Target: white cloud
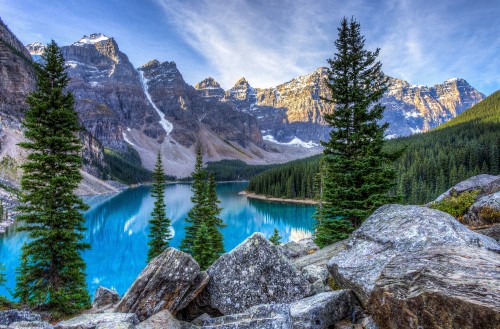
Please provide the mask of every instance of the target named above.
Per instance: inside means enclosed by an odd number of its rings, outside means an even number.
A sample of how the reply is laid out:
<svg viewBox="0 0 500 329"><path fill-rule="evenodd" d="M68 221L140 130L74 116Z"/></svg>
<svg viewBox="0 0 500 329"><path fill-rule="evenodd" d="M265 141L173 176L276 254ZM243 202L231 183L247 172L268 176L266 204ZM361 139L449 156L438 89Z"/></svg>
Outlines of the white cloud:
<svg viewBox="0 0 500 329"><path fill-rule="evenodd" d="M172 20L189 45L207 59L216 70L214 74L225 89L230 87L243 75L253 85L259 87L273 86L326 64L327 53L314 45L328 42L330 38L326 33L322 20L326 19L320 8L307 1L295 1L281 6L271 3L263 4L253 1L201 1L193 5L185 1L179 2L163 0L158 0L170 20Z"/></svg>

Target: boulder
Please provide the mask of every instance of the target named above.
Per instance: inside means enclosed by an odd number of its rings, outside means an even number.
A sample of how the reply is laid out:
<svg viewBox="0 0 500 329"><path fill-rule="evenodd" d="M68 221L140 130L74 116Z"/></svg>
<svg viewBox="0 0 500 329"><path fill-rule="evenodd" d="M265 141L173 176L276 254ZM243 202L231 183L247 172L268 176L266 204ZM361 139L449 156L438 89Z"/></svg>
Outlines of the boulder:
<svg viewBox="0 0 500 329"><path fill-rule="evenodd" d="M210 306L218 310L223 314L239 313L255 305L273 303L290 303L312 294L312 288L310 284L280 251L260 233L254 233L233 250L223 255L207 270L210 280L205 290L208 295L208 299Z"/></svg>
<svg viewBox="0 0 500 329"><path fill-rule="evenodd" d="M98 329L136 329L136 326L130 323L126 322L113 322L111 323L104 323L100 324L95 328Z"/></svg>
<svg viewBox="0 0 500 329"><path fill-rule="evenodd" d="M329 274L326 266L308 265L302 269L302 274L309 282L313 284L314 294L323 293L321 292L332 291L328 284Z"/></svg>
<svg viewBox="0 0 500 329"><path fill-rule="evenodd" d="M453 191L459 194L467 191L478 190L480 191L478 196L481 196L494 193L500 191L500 177L486 174L482 174L480 175L474 176L457 184L439 196L435 201L438 202L445 198L450 196Z"/></svg>
<svg viewBox="0 0 500 329"><path fill-rule="evenodd" d="M321 293L298 301L291 304L290 309L291 316L294 329L326 329L333 325L337 322L347 317L350 317L353 309L353 305L358 304L355 297L350 290L340 290L338 291Z"/></svg>
<svg viewBox="0 0 500 329"><path fill-rule="evenodd" d="M291 259L295 259L300 257L314 253L320 249L314 242L312 238L308 238L297 241L299 242L296 242L291 241L281 246L281 250L285 256Z"/></svg>
<svg viewBox="0 0 500 329"><path fill-rule="evenodd" d="M18 321L20 322L15 322L10 324L8 327L10 329L53 329L54 327L49 323L42 321Z"/></svg>
<svg viewBox="0 0 500 329"><path fill-rule="evenodd" d="M500 256L496 253L488 251L483 248L468 246L442 246L415 253L409 253L402 257L394 257L385 267L376 283L369 304L369 311L381 328L477 328L488 329L499 328L500 322Z"/></svg>
<svg viewBox="0 0 500 329"><path fill-rule="evenodd" d="M115 325L123 326L123 323L129 323L134 325L139 323L138 317L133 313L101 313L99 314L86 314L67 320L59 322L55 325L55 329L96 329L99 327L100 329L109 328L116 328Z"/></svg>
<svg viewBox="0 0 500 329"><path fill-rule="evenodd" d="M206 317L196 322L196 325L193 325L192 329L251 329L255 328L264 329L292 329L292 326L290 312L290 306L287 304L267 304L254 306L242 313L229 315L215 318L210 318Z"/></svg>
<svg viewBox="0 0 500 329"><path fill-rule="evenodd" d="M173 248L169 248L152 260L141 273L123 297L116 308L116 312L131 312L136 313L141 322L156 313L163 310L167 310L175 315L177 311L185 306L198 295L208 282L209 277L204 273L200 272L200 268L196 261L189 255Z"/></svg>
<svg viewBox="0 0 500 329"><path fill-rule="evenodd" d="M29 321L27 322L36 321L41 321L41 317L39 314L35 314L29 311L19 310L11 309L13 310L0 311L0 325L4 325L8 326L12 323L16 322Z"/></svg>
<svg viewBox="0 0 500 329"><path fill-rule="evenodd" d="M365 307L377 279L388 262L395 257L404 257L408 253L417 253L424 250L441 246L470 246L500 252L500 245L492 239L483 235L471 231L450 215L440 211L418 206L385 205L374 212L351 236L347 242L347 248L336 255L328 263L328 269L335 282L344 288L352 289L361 302Z"/></svg>
<svg viewBox="0 0 500 329"><path fill-rule="evenodd" d="M463 221L464 224L469 226L478 227L490 225L500 223L500 191L495 193L483 196L473 203L467 212L464 216Z"/></svg>
<svg viewBox="0 0 500 329"><path fill-rule="evenodd" d="M164 310L155 314L147 319L135 327L138 329L179 329L186 328L187 324L179 322L168 310Z"/></svg>
<svg viewBox="0 0 500 329"><path fill-rule="evenodd" d="M499 224L495 224L487 228L483 229L476 230L477 233L485 235L494 239L498 242L500 242L500 222Z"/></svg>
<svg viewBox="0 0 500 329"><path fill-rule="evenodd" d="M94 297L93 304L91 305L95 308L99 308L106 305L113 304L117 303L120 299L120 297L116 290L109 289L101 286L99 286L96 291Z"/></svg>
<svg viewBox="0 0 500 329"><path fill-rule="evenodd" d="M293 260L293 264L296 268L301 269L305 267L310 265L314 265L326 268L327 262L334 256L346 248L346 244L343 240L332 244L321 249L311 254L303 256L297 259Z"/></svg>

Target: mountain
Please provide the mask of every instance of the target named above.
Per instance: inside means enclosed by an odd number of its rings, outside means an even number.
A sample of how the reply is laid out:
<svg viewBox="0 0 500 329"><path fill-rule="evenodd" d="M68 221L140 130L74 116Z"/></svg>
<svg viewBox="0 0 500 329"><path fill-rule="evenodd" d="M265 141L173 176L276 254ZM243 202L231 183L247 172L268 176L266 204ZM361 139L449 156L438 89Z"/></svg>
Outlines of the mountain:
<svg viewBox="0 0 500 329"><path fill-rule="evenodd" d="M138 68L134 67L113 38L99 32L83 37L70 45L62 47L71 80L67 89L74 94L76 111L87 135L81 137L86 147L84 154L92 157L86 160L86 171L102 178L109 177L129 182L134 182L133 174L143 166L148 169L153 168L157 151L161 151L167 174L182 177L189 175L193 167L196 147L203 147L205 162L229 159L241 160L249 164L266 164L279 163L301 158L322 152L319 141L327 139L329 130L323 119L323 114L334 110L333 106L322 101L320 97L328 97L328 91L324 84L326 69L320 68L310 74L298 77L273 88L255 88L243 77L230 90L225 90L212 78L207 78L193 86L186 83L174 62L153 60ZM389 138L426 130L448 120L484 97L462 79L454 79L433 87L418 87L397 79L391 79L392 84L383 101L387 108L384 119L391 124L388 132ZM26 63L31 62L28 50L36 61L45 47L39 43L33 43L24 48L18 43L19 50ZM24 74L11 75L2 81L18 81ZM21 105L27 92L20 92L17 102ZM32 89L18 85L10 90L24 91Z"/></svg>
<svg viewBox="0 0 500 329"><path fill-rule="evenodd" d="M452 119L428 132L394 139L388 141L386 147L389 152L405 149L403 156L394 163L398 174L396 192L404 197L405 202L411 204L423 204L433 200L439 195L457 183L469 177L481 174L489 174L496 175L500 174L500 92L499 90ZM312 198L314 194L314 177L319 169L319 156L309 158L280 165L261 173L250 180L248 190L254 193L277 197L296 198Z"/></svg>
<svg viewBox="0 0 500 329"><path fill-rule="evenodd" d="M329 129L325 125L323 114L332 112L334 107L320 99L329 97L329 91L325 84L327 77L327 68L319 68L311 74L300 76L276 87L263 89L253 88L246 79L242 78L227 92L222 100L234 105L240 111L254 115L257 119L265 139L282 143L298 143L298 141L309 142L309 145L317 144L321 140L327 140ZM406 136L419 132L426 131L443 123L459 114L469 107L482 100L485 96L473 88L464 79L450 79L441 84L431 87L411 85L405 81L389 77L389 89L381 101L386 108L382 122L388 122L387 138Z"/></svg>
<svg viewBox="0 0 500 329"><path fill-rule="evenodd" d="M21 122L23 117L23 112L27 107L25 100L27 95L36 88L36 77L30 52L23 45L0 19L0 144L0 178L12 183L17 187L22 173L19 165L25 161L27 153L17 145L24 140ZM106 170L106 164L104 160L104 151L99 141L86 131L82 131L80 135L83 145L84 164L82 173L84 178L77 192L81 194L92 194L115 191L119 190L95 176L102 176L102 172Z"/></svg>

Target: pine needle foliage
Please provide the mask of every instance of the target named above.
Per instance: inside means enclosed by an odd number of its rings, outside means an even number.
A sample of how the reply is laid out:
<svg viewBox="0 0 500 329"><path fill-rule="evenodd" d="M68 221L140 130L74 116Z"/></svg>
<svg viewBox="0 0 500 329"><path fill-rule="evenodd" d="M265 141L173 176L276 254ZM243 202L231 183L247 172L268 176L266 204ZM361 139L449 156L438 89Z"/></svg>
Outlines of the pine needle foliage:
<svg viewBox="0 0 500 329"><path fill-rule="evenodd" d="M165 178L161 156L160 152L157 153L157 159L153 176L154 180L151 192L154 199L155 197L154 207L151 215L151 219L149 220L150 228L149 236L150 240L148 243L149 247L147 261L147 263L160 254L169 247L169 241L172 237L170 226L171 226L171 220L166 215L165 192Z"/></svg>
<svg viewBox="0 0 500 329"><path fill-rule="evenodd" d="M65 71L64 59L59 46L53 41L48 45L42 57L42 64L35 63L37 79L37 89L28 95L27 100L29 107L25 114L24 124L27 141L18 145L30 152L26 161L22 166L24 173L21 180L22 191L19 221L24 223L18 230L27 232L29 239L23 246L20 265L18 269L15 295L21 302L62 313L74 313L91 305L85 278L86 265L79 253L91 246L82 242L85 230L83 213L88 207L74 192L82 178L79 170L82 164L81 153L81 143L77 135L81 128L74 107L73 95L65 90L69 80Z"/></svg>
<svg viewBox="0 0 500 329"><path fill-rule="evenodd" d="M273 234L269 239L269 241L275 245L279 245L281 242L282 237L279 234L279 230L278 232L277 228L274 228Z"/></svg>
<svg viewBox="0 0 500 329"><path fill-rule="evenodd" d="M330 98L322 99L326 102L335 104L335 111L324 116L326 122L332 129L329 135L329 141L321 143L324 147L323 159L326 169L322 171L323 177L321 220L317 222L316 242L321 246L332 243L345 236L354 228L358 227L366 217L383 204L394 202L396 198L389 196L388 192L395 183L396 172L391 163L396 159L397 154L387 154L383 149L385 132L387 124L379 125L378 121L382 118L384 108L379 102L387 88L387 78L382 74L381 63L377 60L379 49L373 52L364 49L365 40L360 31L360 25L356 20L344 18L338 30L338 38L335 43L336 52L333 59L329 59L328 79L326 85L330 92Z"/></svg>
<svg viewBox="0 0 500 329"><path fill-rule="evenodd" d="M198 263L203 271L206 269L224 253L223 236L220 230L226 226L221 218L219 217L222 210L219 206L219 202L216 192L216 184L214 175L207 175L203 167L201 149L198 148L195 169L192 175L193 181L192 189L193 193L191 200L194 204L192 209L188 213L188 217L186 220L189 224L185 230L186 234L184 238L181 242L180 249L190 254Z"/></svg>

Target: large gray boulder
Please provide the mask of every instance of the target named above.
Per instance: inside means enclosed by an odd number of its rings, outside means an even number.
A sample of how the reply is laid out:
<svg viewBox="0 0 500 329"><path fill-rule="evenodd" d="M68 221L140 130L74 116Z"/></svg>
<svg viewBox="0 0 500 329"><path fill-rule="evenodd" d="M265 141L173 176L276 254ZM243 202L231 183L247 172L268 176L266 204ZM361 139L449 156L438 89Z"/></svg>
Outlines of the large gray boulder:
<svg viewBox="0 0 500 329"><path fill-rule="evenodd" d="M168 310L164 310L155 314L147 319L136 326L136 329L179 329L188 328L190 324L179 322Z"/></svg>
<svg viewBox="0 0 500 329"><path fill-rule="evenodd" d="M99 286L96 291L94 295L94 298L92 306L95 308L99 308L103 306L117 303L120 299L120 297L116 290L111 289L101 286Z"/></svg>
<svg viewBox="0 0 500 329"><path fill-rule="evenodd" d="M283 254L260 233L254 233L233 250L223 255L207 270L210 280L205 290L207 294L209 304L223 314L232 314L241 312L255 305L274 303L290 303L312 294L312 288L310 284L297 270Z"/></svg>
<svg viewBox="0 0 500 329"><path fill-rule="evenodd" d="M494 193L500 191L500 177L486 174L482 174L480 175L474 176L457 184L439 196L435 201L438 202L445 198L450 196L454 192L458 194L468 191L478 190L480 191L478 196L481 196Z"/></svg>
<svg viewBox="0 0 500 329"><path fill-rule="evenodd" d="M198 263L189 255L173 248L169 248L152 260L141 273L123 297L117 306L115 311L124 313L133 312L140 318L141 322L156 313L163 310L167 310L173 314L184 307L199 294L208 282L208 277L205 273L201 272Z"/></svg>
<svg viewBox="0 0 500 329"><path fill-rule="evenodd" d="M483 196L473 203L465 215L463 219L463 223L469 226L478 227L490 225L500 223L500 192L495 193Z"/></svg>
<svg viewBox="0 0 500 329"><path fill-rule="evenodd" d="M49 323L42 321L18 321L20 322L15 322L10 324L8 327L10 329L53 329L54 327Z"/></svg>
<svg viewBox="0 0 500 329"><path fill-rule="evenodd" d="M38 314L33 313L29 311L19 310L11 309L13 310L10 310L0 311L0 325L10 325L11 323L25 321L31 322L32 321L41 321L41 316Z"/></svg>
<svg viewBox="0 0 500 329"><path fill-rule="evenodd" d="M133 313L100 313L98 314L86 314L67 320L59 322L55 325L55 329L95 329L114 328L118 325L119 326L124 326L124 323L126 323L134 325L139 323L138 317Z"/></svg>
<svg viewBox="0 0 500 329"><path fill-rule="evenodd" d="M326 329L343 319L351 316L353 310L353 306L357 304L356 297L348 290L339 290L332 292L324 292L298 301L291 304L290 309L293 325L293 329Z"/></svg>
<svg viewBox="0 0 500 329"><path fill-rule="evenodd" d="M194 321L191 329L274 329L292 329L292 324L290 312L290 305L286 304L266 304L252 307L242 313L229 315L215 318L204 317Z"/></svg>
<svg viewBox="0 0 500 329"><path fill-rule="evenodd" d="M302 269L308 266L313 265L326 268L326 265L329 260L336 255L346 248L346 244L343 240L332 244L323 248L319 250L314 253L303 256L294 260L293 261L293 265L298 269Z"/></svg>
<svg viewBox="0 0 500 329"><path fill-rule="evenodd" d="M291 241L279 247L285 256L291 259L296 259L303 256L315 253L320 249L314 242L312 238L305 238L307 239L302 239L297 242Z"/></svg>
<svg viewBox="0 0 500 329"><path fill-rule="evenodd" d="M481 234L485 235L494 239L498 242L500 242L500 223L497 223L487 228L476 230L476 232Z"/></svg>
<svg viewBox="0 0 500 329"><path fill-rule="evenodd" d="M474 328L491 329L500 327L500 255L475 246L452 246L445 245L414 253L409 253L402 257L394 257L386 265L375 285L371 298L368 304L370 312L381 328Z"/></svg>
<svg viewBox="0 0 500 329"><path fill-rule="evenodd" d="M406 257L406 254L416 253L425 250L442 246L471 246L475 248L500 252L500 245L493 239L471 231L450 215L440 211L418 206L386 205L375 211L351 236L347 242L347 248L336 255L328 263L328 269L334 280L344 288L352 289L365 307L377 280L385 266L395 257Z"/></svg>

